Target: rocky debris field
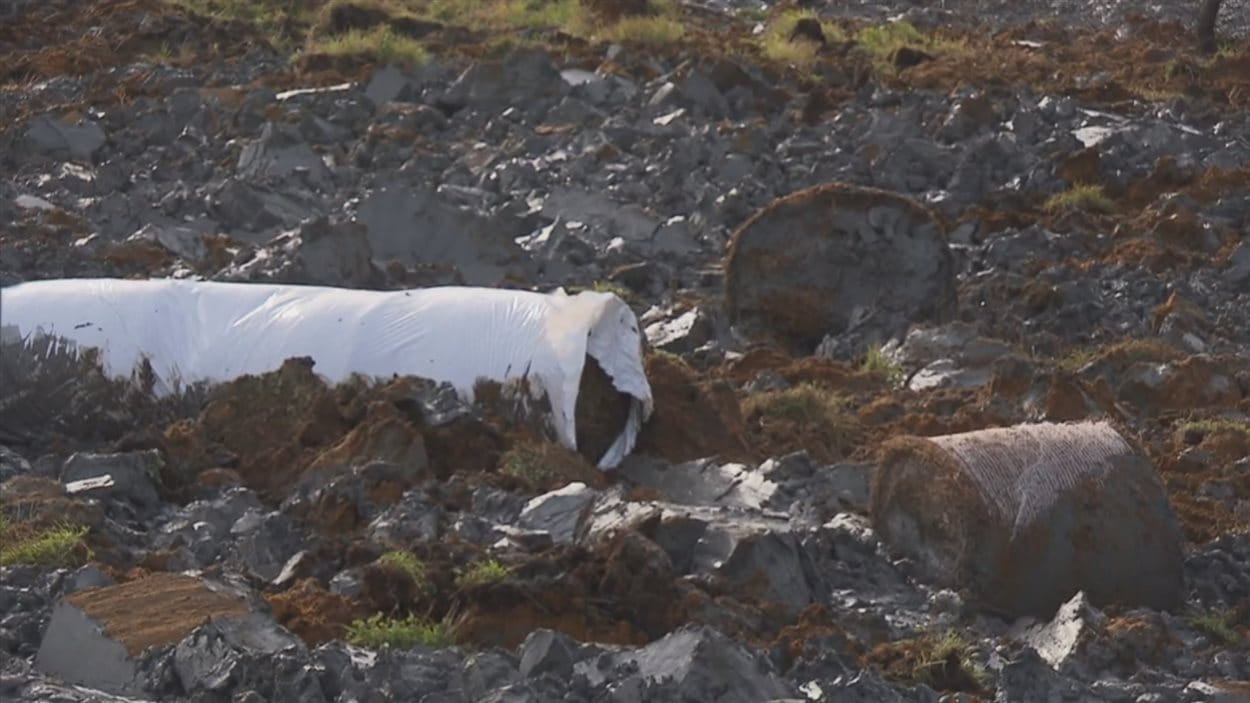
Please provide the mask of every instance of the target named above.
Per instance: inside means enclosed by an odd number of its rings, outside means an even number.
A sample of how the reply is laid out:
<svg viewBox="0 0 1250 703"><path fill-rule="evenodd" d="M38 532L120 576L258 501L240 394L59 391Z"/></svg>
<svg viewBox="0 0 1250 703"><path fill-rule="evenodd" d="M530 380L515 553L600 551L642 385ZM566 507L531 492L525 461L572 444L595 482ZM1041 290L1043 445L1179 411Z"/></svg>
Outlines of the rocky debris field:
<svg viewBox="0 0 1250 703"><path fill-rule="evenodd" d="M445 284L616 292L644 324L655 410L630 458L608 473L560 445L497 384L466 405L450 388L419 378L363 379L329 387L312 359L292 359L272 372L154 399L142 381L106 377L90 358L0 335L0 694L4 701L1250 701L1250 50L1245 2L1226 0L1216 54L1193 50L1197 2L737 2L417 0L234 3L223 0L0 0L0 285L60 277L174 277L395 289ZM614 399L584 389L579 417Z"/></svg>

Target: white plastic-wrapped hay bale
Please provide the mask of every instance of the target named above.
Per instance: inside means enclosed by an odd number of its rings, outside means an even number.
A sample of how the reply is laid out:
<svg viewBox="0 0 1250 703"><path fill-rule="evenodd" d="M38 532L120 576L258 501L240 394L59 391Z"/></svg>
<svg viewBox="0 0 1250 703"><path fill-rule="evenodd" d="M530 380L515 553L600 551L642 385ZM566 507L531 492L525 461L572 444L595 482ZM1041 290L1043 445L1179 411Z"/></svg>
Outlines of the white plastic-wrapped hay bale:
<svg viewBox="0 0 1250 703"><path fill-rule="evenodd" d="M642 360L642 335L634 312L615 295L590 291L572 295L474 287L440 287L386 292L317 286L177 280L65 279L28 282L0 289L0 342L57 351L97 350L105 374L126 379L146 361L154 375L158 395L195 382L219 382L278 369L287 358L311 357L319 374L336 384L357 373L371 378L411 375L449 383L471 401L478 380L505 382L524 377L533 391L549 400L555 434L566 447L577 449L576 411L584 374L592 359L630 404L615 437L597 461L601 468L612 468L632 450L637 434L654 407Z"/></svg>
<svg viewBox="0 0 1250 703"><path fill-rule="evenodd" d="M1068 424L1033 424L928 438L902 437L886 443L872 487L872 520L877 531L895 554L911 559L938 585L967 589L980 605L1009 614L1047 616L1080 589L1096 604L1118 603L1167 609L1178 605L1183 595L1182 534L1159 477L1148 459L1107 422Z"/></svg>

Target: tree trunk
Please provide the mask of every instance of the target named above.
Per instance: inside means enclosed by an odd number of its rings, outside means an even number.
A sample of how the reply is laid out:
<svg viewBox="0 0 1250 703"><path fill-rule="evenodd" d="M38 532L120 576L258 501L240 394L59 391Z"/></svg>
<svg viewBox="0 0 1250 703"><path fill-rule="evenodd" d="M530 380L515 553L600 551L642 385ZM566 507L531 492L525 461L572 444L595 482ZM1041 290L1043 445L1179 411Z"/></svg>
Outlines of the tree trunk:
<svg viewBox="0 0 1250 703"><path fill-rule="evenodd" d="M1197 28L1198 47L1201 52L1209 54L1214 53L1217 48L1215 30L1219 11L1222 0L1203 0L1198 19Z"/></svg>

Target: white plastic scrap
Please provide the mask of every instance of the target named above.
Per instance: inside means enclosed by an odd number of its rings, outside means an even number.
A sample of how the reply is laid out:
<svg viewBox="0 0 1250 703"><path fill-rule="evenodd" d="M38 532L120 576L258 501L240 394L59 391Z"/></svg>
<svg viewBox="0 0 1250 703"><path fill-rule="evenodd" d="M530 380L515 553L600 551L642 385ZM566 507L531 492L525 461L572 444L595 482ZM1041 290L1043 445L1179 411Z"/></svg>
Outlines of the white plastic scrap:
<svg viewBox="0 0 1250 703"><path fill-rule="evenodd" d="M312 357L317 372L333 384L355 373L377 377L411 375L450 383L470 402L474 384L482 378L502 382L526 376L532 390L549 398L556 437L565 446L576 450L575 407L586 354L595 359L620 391L634 398L626 425L599 461L599 468L614 468L633 448L637 434L653 410L653 400L642 362L642 340L636 315L615 294L586 291L574 295L469 287L439 287L415 290L375 291L312 286L170 280L66 279L23 283L0 289L0 328L5 339L21 338L28 343L42 334L62 338L75 349L98 348L104 372L115 377L129 377L144 358L152 365L159 395L198 381L221 382L274 370L291 357Z"/></svg>

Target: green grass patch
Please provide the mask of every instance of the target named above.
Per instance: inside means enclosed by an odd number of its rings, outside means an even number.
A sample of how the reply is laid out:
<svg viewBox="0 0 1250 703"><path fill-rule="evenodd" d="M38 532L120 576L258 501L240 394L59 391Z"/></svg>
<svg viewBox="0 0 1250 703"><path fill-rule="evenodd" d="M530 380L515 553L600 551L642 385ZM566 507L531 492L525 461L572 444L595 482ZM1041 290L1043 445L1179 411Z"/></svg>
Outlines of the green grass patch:
<svg viewBox="0 0 1250 703"><path fill-rule="evenodd" d="M858 436L859 424L855 416L847 410L845 399L835 391L812 383L805 383L781 390L760 392L747 397L742 401L742 412L748 423L767 419L788 421L801 429L816 431L827 444L844 449L854 444Z"/></svg>
<svg viewBox="0 0 1250 703"><path fill-rule="evenodd" d="M649 355L661 358L674 365L677 365L693 371L693 367L691 367L688 361L679 355L662 349L650 349Z"/></svg>
<svg viewBox="0 0 1250 703"><path fill-rule="evenodd" d="M437 648L445 648L454 644L454 638L450 625L443 621L436 622L410 615L404 618L388 618L379 613L368 618L352 622L346 629L346 641L355 646L377 649L388 647L396 649L408 649L418 646Z"/></svg>
<svg viewBox="0 0 1250 703"><path fill-rule="evenodd" d="M1087 211L1105 213L1113 212L1115 208L1114 202L1107 196L1101 186L1090 184L1076 184L1066 191L1054 194L1047 199L1043 205L1043 210L1049 213L1060 213L1076 211Z"/></svg>
<svg viewBox="0 0 1250 703"><path fill-rule="evenodd" d="M912 685L925 685L939 691L960 691L971 692L982 690L989 680L987 672L973 660L974 648L958 632L949 631L942 634L924 633L912 639L878 645L867 657L890 679Z"/></svg>
<svg viewBox="0 0 1250 703"><path fill-rule="evenodd" d="M800 20L809 19L820 20L813 11L787 10L768 23L763 34L758 38L757 42L763 55L768 59L800 68L809 68L818 57L821 46L816 42L804 39L790 40L791 34ZM826 41L845 41L845 35L837 25L831 22L821 21L820 26Z"/></svg>
<svg viewBox="0 0 1250 703"><path fill-rule="evenodd" d="M839 394L828 389L809 383L777 391L767 391L748 396L743 403L743 410L747 418L771 417L807 424L839 420L844 417L843 400Z"/></svg>
<svg viewBox="0 0 1250 703"><path fill-rule="evenodd" d="M389 27L380 26L367 30L353 30L344 34L320 39L309 47L309 51L334 56L347 56L366 57L382 63L411 67L422 65L429 61L429 54L423 45L415 39L394 33Z"/></svg>
<svg viewBox="0 0 1250 703"><path fill-rule="evenodd" d="M511 572L509 568L495 559L487 559L471 566L458 576L457 585L463 587L484 585L498 583L507 579Z"/></svg>
<svg viewBox="0 0 1250 703"><path fill-rule="evenodd" d="M290 45L293 38L288 33L288 29L295 24L303 24L311 20L311 12L300 2L276 2L272 0L171 0L171 4L183 7L196 13L216 19L240 21L258 28L284 45Z"/></svg>
<svg viewBox="0 0 1250 703"><path fill-rule="evenodd" d="M404 551L394 550L385 553L377 559L377 563L402 571L412 577L414 581L422 584L425 580L425 565L414 554Z"/></svg>
<svg viewBox="0 0 1250 703"><path fill-rule="evenodd" d="M1175 361L1183 357L1181 352L1156 339L1127 339L1104 346L1072 349L1056 360L1056 365L1059 369L1073 374L1094 361L1104 361L1115 367L1124 367L1134 363L1166 363Z"/></svg>
<svg viewBox="0 0 1250 703"><path fill-rule="evenodd" d="M966 44L962 41L922 32L908 21L896 21L862 28L855 33L855 40L859 50L869 55L879 66L888 65L891 57L898 49L906 47L920 50L930 54L955 53L967 49Z"/></svg>
<svg viewBox="0 0 1250 703"><path fill-rule="evenodd" d="M89 528L67 524L62 524L48 529L36 531L27 530L0 514L0 566L27 565L50 567L72 566L81 564L90 558L90 551L82 542Z"/></svg>
<svg viewBox="0 0 1250 703"><path fill-rule="evenodd" d="M1233 628L1233 612L1226 610L1221 610L1193 616L1188 619L1188 624L1195 630L1201 633L1214 643L1226 646L1236 646L1241 644L1245 638Z"/></svg>
<svg viewBox="0 0 1250 703"><path fill-rule="evenodd" d="M666 45L675 43L685 35L685 26L677 19L660 15L661 16L646 16L626 17L593 33L592 38L603 41L651 45Z"/></svg>
<svg viewBox="0 0 1250 703"><path fill-rule="evenodd" d="M512 477L533 488L537 489L550 484L557 478L557 472L543 444L533 443L521 443L507 450L500 458L500 473Z"/></svg>
<svg viewBox="0 0 1250 703"><path fill-rule="evenodd" d="M905 377L903 369L884 354L879 346L875 346L868 349L863 360L860 365L860 372L879 377L891 385L899 385Z"/></svg>
<svg viewBox="0 0 1250 703"><path fill-rule="evenodd" d="M1235 432L1250 436L1250 422L1229 418L1208 418L1204 419L1189 420L1182 423L1177 427L1178 431L1184 434L1192 433L1198 433L1204 436L1219 432Z"/></svg>

